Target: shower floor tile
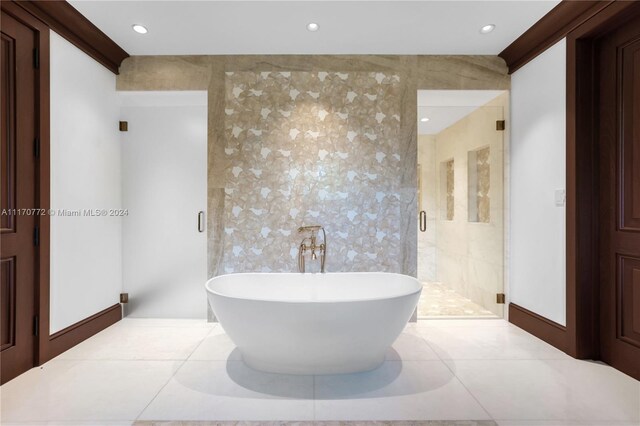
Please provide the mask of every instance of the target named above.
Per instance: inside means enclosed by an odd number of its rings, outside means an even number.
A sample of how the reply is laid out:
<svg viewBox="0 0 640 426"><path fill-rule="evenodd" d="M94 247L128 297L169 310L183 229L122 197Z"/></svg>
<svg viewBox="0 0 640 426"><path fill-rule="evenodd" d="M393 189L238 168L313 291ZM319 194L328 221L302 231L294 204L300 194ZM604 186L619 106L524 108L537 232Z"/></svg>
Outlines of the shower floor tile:
<svg viewBox="0 0 640 426"><path fill-rule="evenodd" d="M418 318L424 319L428 318L456 317L484 318L482 317L497 318L495 314L440 283L434 282L423 282L423 290L418 305Z"/></svg>

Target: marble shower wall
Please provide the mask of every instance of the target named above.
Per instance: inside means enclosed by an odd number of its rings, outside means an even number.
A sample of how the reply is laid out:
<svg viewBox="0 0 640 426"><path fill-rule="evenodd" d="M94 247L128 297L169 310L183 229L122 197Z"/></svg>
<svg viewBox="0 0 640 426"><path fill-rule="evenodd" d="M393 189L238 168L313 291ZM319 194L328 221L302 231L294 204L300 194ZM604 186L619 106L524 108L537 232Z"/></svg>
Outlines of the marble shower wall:
<svg viewBox="0 0 640 426"><path fill-rule="evenodd" d="M372 271L401 272L400 228L401 218L400 201L401 171L406 165L400 151L400 79L398 75L379 72L227 72L225 93L225 153L231 165L225 177L224 224L224 272L292 272L297 270L297 251L302 237L295 231L299 226L317 224L325 227L328 240L327 271Z"/></svg>
<svg viewBox="0 0 640 426"><path fill-rule="evenodd" d="M117 80L117 90L207 90L209 95L208 156L208 218L207 222L208 242L209 276L224 274L226 254L226 198L225 193L226 177L234 166L225 152L226 143L225 126L226 81L228 72L277 72L380 73L399 76L398 95L400 112L399 135L395 149L402 159L404 165L397 172L400 217L398 225L400 237L397 245L399 269L402 273L415 276L417 271L417 199L416 194L417 120L417 90L444 89L456 90L509 89L510 81L505 62L496 56L430 56L328 55L236 55L232 56L132 56L123 62ZM290 257L290 253L282 252L283 257Z"/></svg>

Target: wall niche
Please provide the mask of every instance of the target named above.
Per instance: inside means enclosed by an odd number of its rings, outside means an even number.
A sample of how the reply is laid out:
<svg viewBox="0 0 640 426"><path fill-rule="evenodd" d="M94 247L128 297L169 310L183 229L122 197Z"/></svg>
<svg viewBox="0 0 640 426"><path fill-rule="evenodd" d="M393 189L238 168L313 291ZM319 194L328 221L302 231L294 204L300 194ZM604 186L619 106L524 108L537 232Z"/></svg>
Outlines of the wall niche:
<svg viewBox="0 0 640 426"><path fill-rule="evenodd" d="M452 221L454 218L454 205L455 201L454 194L455 187L454 180L454 159L450 159L440 164L440 192L441 196L440 205L440 217L444 220Z"/></svg>
<svg viewBox="0 0 640 426"><path fill-rule="evenodd" d="M488 146L468 152L468 222L490 223L490 197L489 193L490 189L490 149Z"/></svg>

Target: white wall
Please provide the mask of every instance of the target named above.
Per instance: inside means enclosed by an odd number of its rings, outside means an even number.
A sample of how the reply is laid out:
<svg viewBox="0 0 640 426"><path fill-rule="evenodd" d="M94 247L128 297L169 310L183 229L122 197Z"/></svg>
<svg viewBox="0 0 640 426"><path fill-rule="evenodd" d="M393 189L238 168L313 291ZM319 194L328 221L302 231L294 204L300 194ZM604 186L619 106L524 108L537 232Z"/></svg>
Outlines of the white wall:
<svg viewBox="0 0 640 426"><path fill-rule="evenodd" d="M511 176L510 283L510 301L562 325L566 323L565 302L566 298L565 223L565 207L555 205L555 191L565 189L566 127L565 109L566 83L566 43L563 39L513 74L511 98L512 105L511 148Z"/></svg>
<svg viewBox="0 0 640 426"><path fill-rule="evenodd" d="M51 102L51 206L53 210L116 209L121 208L120 147L118 128L118 106L115 89L115 75L60 36L51 31L50 47L51 53ZM51 220L51 269L50 332L54 333L118 302L122 284L121 251L121 217L67 217L53 216Z"/></svg>
<svg viewBox="0 0 640 426"><path fill-rule="evenodd" d="M204 287L207 277L207 231L197 232L197 214L203 210L206 223L207 187L207 91L197 92L119 92L122 102L121 119L128 122L128 131L122 133L123 202L129 213L123 221L123 288L129 295L129 302L126 306L126 315L136 317L191 318L206 318L207 302Z"/></svg>

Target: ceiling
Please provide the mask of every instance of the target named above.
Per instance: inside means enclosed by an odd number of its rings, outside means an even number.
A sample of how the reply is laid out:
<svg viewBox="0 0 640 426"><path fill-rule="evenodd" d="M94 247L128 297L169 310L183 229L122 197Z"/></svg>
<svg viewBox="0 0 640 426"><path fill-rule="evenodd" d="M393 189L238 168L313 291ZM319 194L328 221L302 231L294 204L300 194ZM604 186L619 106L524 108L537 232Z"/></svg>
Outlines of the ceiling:
<svg viewBox="0 0 640 426"><path fill-rule="evenodd" d="M418 93L418 134L423 135L430 135L437 134L463 118L480 107L485 105L492 100L505 92L498 90L420 90ZM421 122L420 119L424 117L430 118L428 122Z"/></svg>
<svg viewBox="0 0 640 426"><path fill-rule="evenodd" d="M131 55L267 54L497 54L557 4L558 0L448 1L229 1L107 1L69 0L71 4ZM132 24L142 24L148 28L148 34L142 36L131 29ZM495 30L488 34L480 34L479 29L486 24L496 24ZM306 25L311 22L319 23L320 29L316 32L307 31Z"/></svg>

